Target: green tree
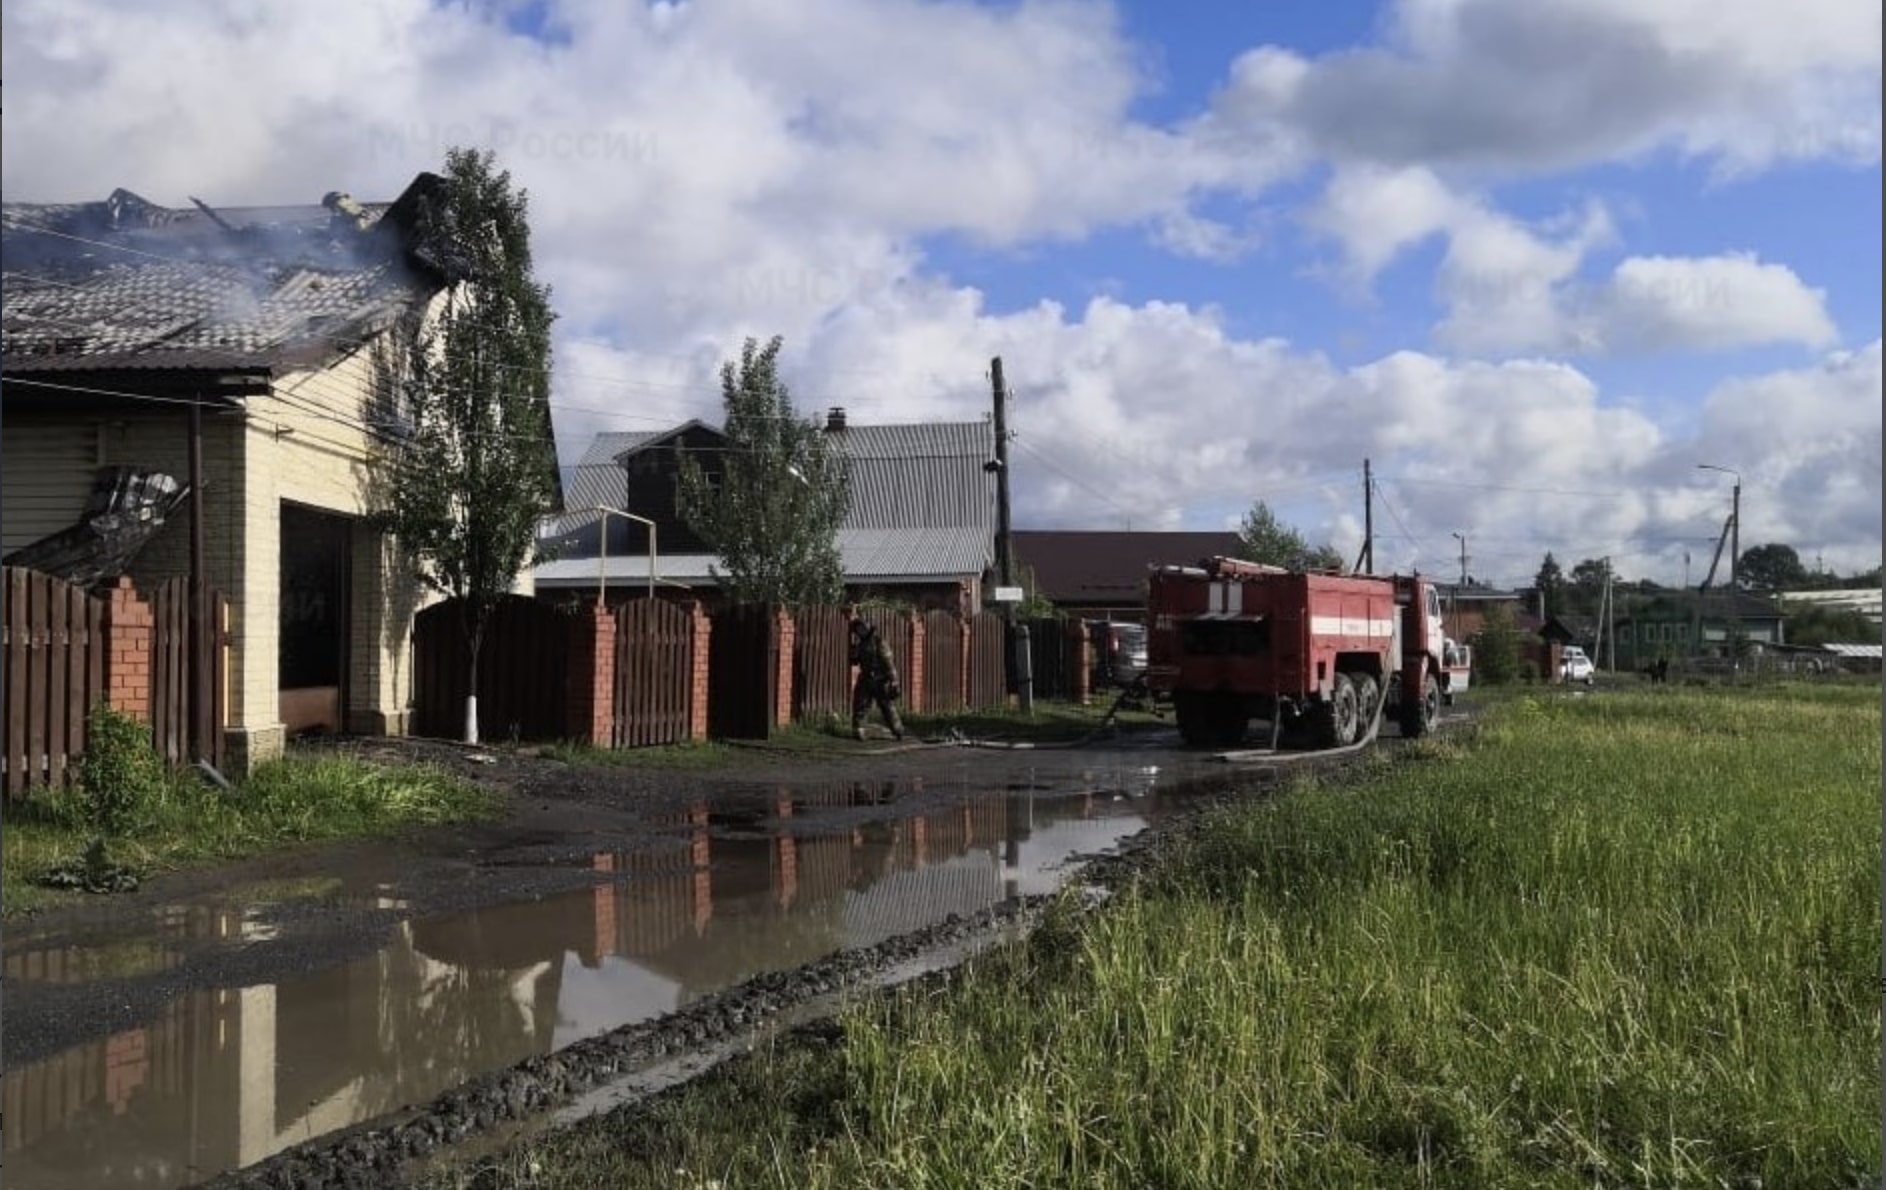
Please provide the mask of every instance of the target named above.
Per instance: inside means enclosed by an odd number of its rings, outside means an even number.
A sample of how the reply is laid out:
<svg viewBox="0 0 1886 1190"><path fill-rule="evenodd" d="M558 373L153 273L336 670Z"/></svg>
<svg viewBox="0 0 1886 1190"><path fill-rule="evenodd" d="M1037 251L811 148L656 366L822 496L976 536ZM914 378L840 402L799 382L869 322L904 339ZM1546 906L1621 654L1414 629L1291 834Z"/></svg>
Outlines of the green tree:
<svg viewBox="0 0 1886 1190"><path fill-rule="evenodd" d="M448 152L442 185L422 202L416 223L420 240L431 246L448 283L430 317L409 319L377 343L374 359L379 398L406 430L382 462L384 480L375 524L393 534L425 584L460 603L470 679L465 740L477 743L476 695L479 657L488 618L533 555L537 526L556 500L557 474L549 403L552 313L548 288L533 279L527 193L516 189L490 153L455 147Z"/></svg>
<svg viewBox="0 0 1886 1190"><path fill-rule="evenodd" d="M684 451L679 460L679 513L686 524L715 550L727 572L714 571L734 602L812 604L837 602L843 596L844 576L835 536L849 508L849 484L844 458L819 420L796 416L788 389L777 373L782 339L776 336L763 347L748 337L737 366L730 360L722 368L725 446L718 469L713 471Z"/></svg>
<svg viewBox="0 0 1886 1190"><path fill-rule="evenodd" d="M1522 656L1522 634L1511 605L1497 601L1489 607L1485 614L1482 627L1473 640L1473 681L1493 685L1507 684L1519 678Z"/></svg>
<svg viewBox="0 0 1886 1190"><path fill-rule="evenodd" d="M1344 563L1340 554L1329 544L1312 547L1300 532L1282 523L1264 501L1258 500L1245 516L1239 530L1240 541L1239 556L1245 560L1279 566L1294 570L1344 570Z"/></svg>
<svg viewBox="0 0 1886 1190"><path fill-rule="evenodd" d="M1769 543L1750 548L1742 553L1738 568L1738 582L1746 589L1771 592L1799 588L1807 583L1809 575L1796 550L1791 546L1780 543Z"/></svg>
<svg viewBox="0 0 1886 1190"><path fill-rule="evenodd" d="M1600 610L1605 583L1610 571L1608 559L1584 559L1574 565L1570 573L1570 582L1561 589L1561 600L1564 605L1563 610L1583 614L1595 614Z"/></svg>
<svg viewBox="0 0 1886 1190"><path fill-rule="evenodd" d="M1566 583L1564 572L1553 554L1548 550L1534 579L1534 586L1543 596L1545 615L1556 615L1567 609L1561 607L1560 598Z"/></svg>
<svg viewBox="0 0 1886 1190"><path fill-rule="evenodd" d="M1808 646L1817 646L1832 643L1872 643L1881 640L1881 627L1858 611L1849 609L1831 608L1811 603L1789 605L1785 611L1783 632L1787 643Z"/></svg>

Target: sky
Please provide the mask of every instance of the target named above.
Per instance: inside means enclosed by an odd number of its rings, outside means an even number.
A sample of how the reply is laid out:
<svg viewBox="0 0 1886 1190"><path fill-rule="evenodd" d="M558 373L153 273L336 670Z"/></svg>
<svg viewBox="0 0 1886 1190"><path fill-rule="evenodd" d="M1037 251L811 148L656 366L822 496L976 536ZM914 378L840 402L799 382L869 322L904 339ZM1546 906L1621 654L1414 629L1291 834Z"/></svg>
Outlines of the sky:
<svg viewBox="0 0 1886 1190"><path fill-rule="evenodd" d="M1730 508L1740 478L1743 546L1784 541L1811 566L1854 572L1881 562L1881 6L1873 0L1428 0L1233 5L1201 0L744 0L740 2L333 0L319 6L228 1L14 0L0 11L0 61L14 84L0 119L0 190L7 202L88 201L122 186L165 206L312 203L332 189L386 201L457 145L489 148L530 197L535 263L558 312L554 404L560 456L573 463L597 431L655 429L720 414L718 370L747 337L783 336L786 377L807 416L841 404L854 423L976 419L990 411L989 360L1000 356L1009 385L1014 525L1032 529L1230 529L1260 499L1310 538L1355 556L1363 535L1363 460L1375 473L1376 567L1459 575L1504 586L1528 583L1548 549L1565 565L1606 556L1625 578L1699 582Z"/></svg>

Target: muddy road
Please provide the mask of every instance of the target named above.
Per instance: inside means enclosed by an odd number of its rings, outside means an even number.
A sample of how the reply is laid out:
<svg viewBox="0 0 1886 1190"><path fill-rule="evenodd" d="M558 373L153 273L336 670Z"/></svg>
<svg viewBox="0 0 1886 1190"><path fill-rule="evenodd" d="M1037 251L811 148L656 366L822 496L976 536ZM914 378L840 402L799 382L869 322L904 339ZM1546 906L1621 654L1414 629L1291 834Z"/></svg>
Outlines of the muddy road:
<svg viewBox="0 0 1886 1190"><path fill-rule="evenodd" d="M681 1078L761 1028L827 1012L836 994L943 967L1022 923L1066 881L1109 883L1217 798L1259 796L1288 772L1342 770L1352 759L1238 766L1179 748L1175 731L1154 728L1072 748L870 747L815 757L756 753L721 771L571 767L552 760L407 740L343 744L373 758L434 760L508 794L502 819L431 831L402 841L319 848L209 872L167 877L130 896L98 900L7 927L3 1166L9 1186L384 1185L407 1160L484 1137L578 1099Z"/></svg>

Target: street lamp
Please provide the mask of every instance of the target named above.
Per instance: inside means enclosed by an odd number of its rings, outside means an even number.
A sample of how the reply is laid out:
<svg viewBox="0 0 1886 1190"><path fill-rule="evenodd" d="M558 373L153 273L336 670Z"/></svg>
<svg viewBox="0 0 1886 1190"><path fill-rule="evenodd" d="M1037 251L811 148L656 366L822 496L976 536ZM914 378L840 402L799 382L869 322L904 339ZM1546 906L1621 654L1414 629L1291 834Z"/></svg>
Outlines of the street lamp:
<svg viewBox="0 0 1886 1190"><path fill-rule="evenodd" d="M1731 468L1712 464L1698 463L1696 468L1729 474L1735 480L1732 492L1732 514L1730 520L1730 548L1731 554L1730 577L1730 631L1729 640L1732 669L1739 668L1739 659L1734 656L1740 637L1739 573L1739 505L1742 482L1739 472Z"/></svg>

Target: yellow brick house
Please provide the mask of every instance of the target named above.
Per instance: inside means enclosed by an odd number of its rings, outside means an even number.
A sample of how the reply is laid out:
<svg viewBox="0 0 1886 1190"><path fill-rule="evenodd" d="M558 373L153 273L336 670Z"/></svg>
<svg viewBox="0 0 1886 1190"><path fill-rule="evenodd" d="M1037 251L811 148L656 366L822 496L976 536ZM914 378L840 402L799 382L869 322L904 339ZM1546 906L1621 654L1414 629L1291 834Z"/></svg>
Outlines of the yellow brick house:
<svg viewBox="0 0 1886 1190"><path fill-rule="evenodd" d="M423 173L392 203L363 205L338 192L305 206L174 210L119 189L101 203L5 205L0 254L4 259L4 338L0 340L0 521L7 555L77 523L102 472L125 467L191 482L193 436L202 492L183 501L124 571L141 587L191 570L193 516L201 509L203 577L231 600L231 659L227 674L229 766L237 772L281 752L288 736L308 729L397 735L405 730L411 695L410 629L423 596L393 547L366 519L375 506L376 454L400 424L374 393L371 345L391 325L432 308L445 286L437 254L427 250L419 212L441 180Z"/></svg>

